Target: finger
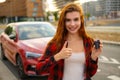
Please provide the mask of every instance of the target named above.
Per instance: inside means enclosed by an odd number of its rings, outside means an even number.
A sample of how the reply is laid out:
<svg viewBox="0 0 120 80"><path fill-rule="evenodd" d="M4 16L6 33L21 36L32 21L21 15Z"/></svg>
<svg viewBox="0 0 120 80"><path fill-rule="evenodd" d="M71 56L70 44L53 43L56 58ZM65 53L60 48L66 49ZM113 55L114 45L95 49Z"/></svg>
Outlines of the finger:
<svg viewBox="0 0 120 80"><path fill-rule="evenodd" d="M66 48L66 51L72 51L72 49L70 48Z"/></svg>
<svg viewBox="0 0 120 80"><path fill-rule="evenodd" d="M69 57L73 54L67 54L68 58Z"/></svg>
<svg viewBox="0 0 120 80"><path fill-rule="evenodd" d="M102 43L100 46L101 47L103 47Z"/></svg>
<svg viewBox="0 0 120 80"><path fill-rule="evenodd" d="M67 53L71 54L72 52L72 50L66 50L66 54Z"/></svg>
<svg viewBox="0 0 120 80"><path fill-rule="evenodd" d="M68 41L65 41L64 46L63 44L63 48L67 48L68 46Z"/></svg>
<svg viewBox="0 0 120 80"><path fill-rule="evenodd" d="M70 57L72 54L67 54L66 59Z"/></svg>
<svg viewBox="0 0 120 80"><path fill-rule="evenodd" d="M102 44L103 43L100 39L100 44Z"/></svg>

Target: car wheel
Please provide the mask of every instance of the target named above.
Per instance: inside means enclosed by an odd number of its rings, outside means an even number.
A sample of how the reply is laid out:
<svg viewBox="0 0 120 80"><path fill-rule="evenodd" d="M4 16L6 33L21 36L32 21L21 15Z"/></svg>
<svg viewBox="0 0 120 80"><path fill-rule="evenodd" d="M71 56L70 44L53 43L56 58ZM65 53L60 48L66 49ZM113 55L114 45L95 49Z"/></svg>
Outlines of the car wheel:
<svg viewBox="0 0 120 80"><path fill-rule="evenodd" d="M18 73L20 77L20 78L24 79L22 78L27 78L27 76L24 71L22 60L20 56L17 56L17 61Z"/></svg>
<svg viewBox="0 0 120 80"><path fill-rule="evenodd" d="M2 60L6 60L8 58L5 57L4 50L2 46L2 43L0 47L1 52L1 56Z"/></svg>

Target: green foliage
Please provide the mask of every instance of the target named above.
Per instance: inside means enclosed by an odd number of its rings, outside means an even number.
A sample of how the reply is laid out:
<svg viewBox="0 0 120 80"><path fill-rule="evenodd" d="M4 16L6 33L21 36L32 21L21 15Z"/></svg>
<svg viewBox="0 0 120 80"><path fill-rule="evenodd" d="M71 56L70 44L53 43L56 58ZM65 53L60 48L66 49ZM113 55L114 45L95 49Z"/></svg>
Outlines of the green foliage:
<svg viewBox="0 0 120 80"><path fill-rule="evenodd" d="M85 15L88 20L91 15L90 14L90 13L86 13Z"/></svg>
<svg viewBox="0 0 120 80"><path fill-rule="evenodd" d="M50 12L47 12L47 21L50 19L48 17L50 16Z"/></svg>
<svg viewBox="0 0 120 80"><path fill-rule="evenodd" d="M53 11L53 15L55 16L55 21L59 20L58 19L58 11L54 12Z"/></svg>
<svg viewBox="0 0 120 80"><path fill-rule="evenodd" d="M47 20L49 20L49 18L48 17L52 15L55 17L55 21L59 20L58 19L58 11L54 11L56 12L47 12Z"/></svg>

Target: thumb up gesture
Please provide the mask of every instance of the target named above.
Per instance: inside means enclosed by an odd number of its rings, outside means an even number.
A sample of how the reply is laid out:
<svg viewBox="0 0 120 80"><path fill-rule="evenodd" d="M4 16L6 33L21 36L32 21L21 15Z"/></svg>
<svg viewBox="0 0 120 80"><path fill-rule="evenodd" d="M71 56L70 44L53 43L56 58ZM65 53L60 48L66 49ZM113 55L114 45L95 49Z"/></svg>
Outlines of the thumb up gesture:
<svg viewBox="0 0 120 80"><path fill-rule="evenodd" d="M61 59L65 59L70 57L72 53L72 49L71 48L67 48L68 42L66 40L60 52L57 53L54 57L56 61L60 60Z"/></svg>

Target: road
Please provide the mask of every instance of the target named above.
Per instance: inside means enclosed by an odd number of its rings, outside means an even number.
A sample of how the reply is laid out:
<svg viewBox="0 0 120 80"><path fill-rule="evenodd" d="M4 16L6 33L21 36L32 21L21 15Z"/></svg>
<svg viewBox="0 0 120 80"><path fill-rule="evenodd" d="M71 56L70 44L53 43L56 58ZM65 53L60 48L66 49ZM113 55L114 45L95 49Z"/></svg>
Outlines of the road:
<svg viewBox="0 0 120 80"><path fill-rule="evenodd" d="M103 51L99 59L99 65L98 72L96 74L92 79L93 80L120 80L120 49L119 51L120 47L120 46L116 45L114 45L104 44ZM8 70L13 74L12 76L16 77L16 80L20 80L19 77L19 75L18 75L16 67L12 65L9 61L5 60L6 61L2 61ZM37 80L45 80L45 77L40 78L40 77L31 77L28 79L23 79L26 80L34 80L32 79Z"/></svg>
<svg viewBox="0 0 120 80"><path fill-rule="evenodd" d="M106 45L104 44L103 52L99 59L99 66L98 71L94 77L93 76L93 80L120 80L120 46L116 45L107 45L109 44Z"/></svg>

